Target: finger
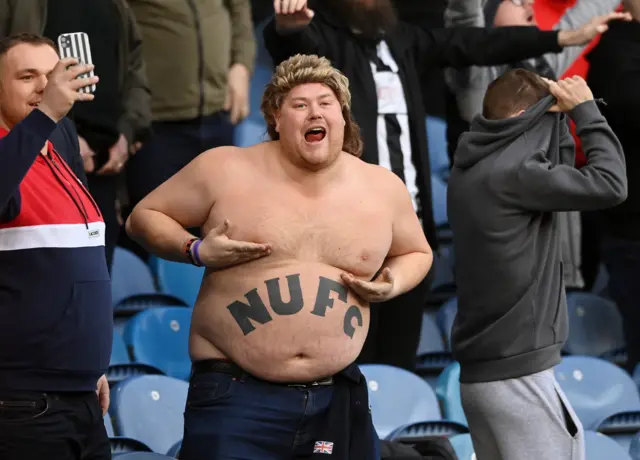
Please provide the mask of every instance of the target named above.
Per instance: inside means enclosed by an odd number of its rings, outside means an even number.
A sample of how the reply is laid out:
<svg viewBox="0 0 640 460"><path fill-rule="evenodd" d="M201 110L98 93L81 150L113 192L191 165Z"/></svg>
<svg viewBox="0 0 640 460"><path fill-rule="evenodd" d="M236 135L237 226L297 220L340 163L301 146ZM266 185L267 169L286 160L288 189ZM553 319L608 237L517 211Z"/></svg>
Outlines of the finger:
<svg viewBox="0 0 640 460"><path fill-rule="evenodd" d="M270 245L264 244L255 243L233 240L228 240L226 243L226 248L224 248L230 252L245 253L262 253L270 251Z"/></svg>
<svg viewBox="0 0 640 460"><path fill-rule="evenodd" d="M57 64L53 71L53 73L63 73L67 71L70 67L78 65L79 63L78 59L74 57L66 57L68 58L61 59Z"/></svg>
<svg viewBox="0 0 640 460"><path fill-rule="evenodd" d="M101 175L115 174L115 173L119 172L120 167L119 162L120 162L119 158L115 157L109 159L97 172L96 174Z"/></svg>
<svg viewBox="0 0 640 460"><path fill-rule="evenodd" d="M95 96L93 93L87 93L77 92L76 99L78 101L90 101L94 100Z"/></svg>
<svg viewBox="0 0 640 460"><path fill-rule="evenodd" d="M225 235L226 234L228 230L230 225L230 221L226 218L223 223L214 228L210 233L211 235L212 233L214 237L217 236Z"/></svg>
<svg viewBox="0 0 640 460"><path fill-rule="evenodd" d="M92 71L95 67L91 64L77 64L79 65L74 65L67 70L66 73L69 79L74 79L83 74L87 74Z"/></svg>
<svg viewBox="0 0 640 460"><path fill-rule="evenodd" d="M307 17L308 19L312 19L314 17L315 13L313 10L307 8L306 11Z"/></svg>
<svg viewBox="0 0 640 460"><path fill-rule="evenodd" d="M281 14L281 1L279 0L274 0L274 4L273 5L274 9L274 13L277 15Z"/></svg>
<svg viewBox="0 0 640 460"><path fill-rule="evenodd" d="M350 274L343 273L342 278L348 285L363 293L372 294L377 292L377 291L373 283L364 281L357 278Z"/></svg>
<svg viewBox="0 0 640 460"><path fill-rule="evenodd" d="M601 24L596 27L596 29L597 33L601 34L607 31L609 27L609 26L605 24Z"/></svg>
<svg viewBox="0 0 640 460"><path fill-rule="evenodd" d="M223 108L224 108L225 111L229 111L232 105L231 102L231 89L228 85Z"/></svg>
<svg viewBox="0 0 640 460"><path fill-rule="evenodd" d="M81 88L87 87L98 83L100 77L95 76L91 77L84 77L73 79L68 86L72 89L77 90Z"/></svg>
<svg viewBox="0 0 640 460"><path fill-rule="evenodd" d="M561 110L558 105L555 105L548 109L548 112L556 113L561 112Z"/></svg>
<svg viewBox="0 0 640 460"><path fill-rule="evenodd" d="M295 8L295 12L302 11L306 9L307 5L307 0L298 0Z"/></svg>

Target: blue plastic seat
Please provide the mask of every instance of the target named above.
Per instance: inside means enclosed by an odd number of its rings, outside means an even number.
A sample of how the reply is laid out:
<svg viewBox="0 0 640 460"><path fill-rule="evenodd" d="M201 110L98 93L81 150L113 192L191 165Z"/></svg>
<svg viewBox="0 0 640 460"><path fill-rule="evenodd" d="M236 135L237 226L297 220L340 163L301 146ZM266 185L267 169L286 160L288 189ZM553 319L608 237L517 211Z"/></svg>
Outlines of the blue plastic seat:
<svg viewBox="0 0 640 460"><path fill-rule="evenodd" d="M384 438L397 428L410 423L428 421L438 421L442 419L440 409L434 392L428 383L418 376L405 370L385 365L361 365L360 368L367 381L369 398L374 426L380 438Z"/></svg>
<svg viewBox="0 0 640 460"><path fill-rule="evenodd" d="M114 437L115 435L113 426L112 421L109 414L108 413L103 417L104 421L105 428L108 437Z"/></svg>
<svg viewBox="0 0 640 460"><path fill-rule="evenodd" d="M422 323L420 340L417 352L416 368L415 372L432 385L433 388L438 377L442 371L452 360L450 352L446 351L444 342L440 331L432 315L424 312Z"/></svg>
<svg viewBox="0 0 640 460"><path fill-rule="evenodd" d="M433 174L442 179L447 180L450 169L450 162L448 154L447 131L447 122L441 118L432 116L426 116L426 125L429 153L430 168Z"/></svg>
<svg viewBox="0 0 640 460"><path fill-rule="evenodd" d="M117 365L128 364L131 362L129 354L127 350L126 345L121 335L114 329L113 335L112 350L111 356L110 365Z"/></svg>
<svg viewBox="0 0 640 460"><path fill-rule="evenodd" d="M153 366L145 364L132 362L132 363L110 365L107 371L106 376L110 386L112 387L125 380L131 378L144 375L166 375L163 371Z"/></svg>
<svg viewBox="0 0 640 460"><path fill-rule="evenodd" d="M171 294L157 293L151 294L139 294L127 297L114 307L114 328L120 334L122 334L127 322L136 314L147 309L159 307L172 306L176 306L187 307L187 303Z"/></svg>
<svg viewBox="0 0 640 460"><path fill-rule="evenodd" d="M640 460L640 432L634 435L631 440L629 450L630 456L631 456L633 460Z"/></svg>
<svg viewBox="0 0 640 460"><path fill-rule="evenodd" d="M262 120L258 120L251 118L247 118L237 125L234 134L234 145L241 147L248 147L270 140L267 134L267 124Z"/></svg>
<svg viewBox="0 0 640 460"><path fill-rule="evenodd" d="M640 396L637 388L631 377L624 370L613 364L601 359L584 356L566 356L554 369L556 378L586 430L595 430L600 422L610 416L622 412L640 410Z"/></svg>
<svg viewBox="0 0 640 460"><path fill-rule="evenodd" d="M134 362L153 366L163 371L166 375L185 380L190 376L191 364L188 348L188 343L192 309L181 307L158 307L143 311L134 316L127 324L124 331L124 340L130 350Z"/></svg>
<svg viewBox="0 0 640 460"><path fill-rule="evenodd" d="M397 428L387 435L386 439L392 441L406 443L417 442L435 437L450 437L461 434L468 433L469 431L468 427L449 420L442 420L440 421L414 422Z"/></svg>
<svg viewBox="0 0 640 460"><path fill-rule="evenodd" d="M161 454L150 452L131 452L117 455L119 460L173 460L173 457L169 457Z"/></svg>
<svg viewBox="0 0 640 460"><path fill-rule="evenodd" d="M130 251L120 247L116 247L114 254L111 279L112 283L112 304L116 305L128 297L138 294L147 294L156 292L156 288L151 271L147 264Z"/></svg>
<svg viewBox="0 0 640 460"><path fill-rule="evenodd" d="M170 457L174 458L178 458L179 454L180 454L182 441L181 439L180 441L173 445L166 454Z"/></svg>
<svg viewBox="0 0 640 460"><path fill-rule="evenodd" d="M438 311L436 315L436 322L443 335L447 349L451 350L451 343L452 330L457 311L457 298L453 297L445 302Z"/></svg>
<svg viewBox="0 0 640 460"><path fill-rule="evenodd" d="M453 421L466 426L468 422L461 403L460 388L460 366L458 362L452 362L440 375L436 384L436 395L441 405L443 412L443 417L448 420Z"/></svg>
<svg viewBox="0 0 640 460"><path fill-rule="evenodd" d="M114 436L109 438L110 445L112 457L119 457L124 454L128 453L137 452L152 452L152 450L145 444L137 440L130 438L118 436Z"/></svg>
<svg viewBox="0 0 640 460"><path fill-rule="evenodd" d="M449 440L459 460L476 460L476 458L472 441L470 434L460 434L449 438Z"/></svg>
<svg viewBox="0 0 640 460"><path fill-rule="evenodd" d="M612 415L606 418L598 424L595 431L604 434L613 439L626 450L629 450L633 439L640 430L640 411L628 411Z"/></svg>
<svg viewBox="0 0 640 460"><path fill-rule="evenodd" d="M441 352L445 351L445 345L440 331L433 317L429 313L424 313L423 315L420 339L417 352L418 356L434 352Z"/></svg>
<svg viewBox="0 0 640 460"><path fill-rule="evenodd" d="M204 267L199 267L187 264L160 259L156 259L155 263L157 272L159 288L164 293L172 295L184 301L188 306L193 307L197 298L205 271Z"/></svg>
<svg viewBox="0 0 640 460"><path fill-rule="evenodd" d="M166 376L143 376L129 379L120 383L112 392L110 413L112 417L120 435L140 441L156 452L164 454L183 437L183 415L185 408L188 386L186 382Z"/></svg>
<svg viewBox="0 0 640 460"><path fill-rule="evenodd" d="M440 305L454 296L456 292L456 285L454 277L452 255L452 250L450 246L442 245L437 252L434 252L434 258L432 268L434 275L429 295L428 303L436 305Z"/></svg>
<svg viewBox="0 0 640 460"><path fill-rule="evenodd" d="M615 303L591 293L583 292L568 292L567 299L570 326L568 339L563 350L567 354L583 355L599 357L617 356L625 347L622 323L622 319Z"/></svg>
<svg viewBox="0 0 640 460"><path fill-rule="evenodd" d="M431 179L433 208L434 216L436 227L448 226L447 197L447 184L440 178L438 176L432 175Z"/></svg>
<svg viewBox="0 0 640 460"><path fill-rule="evenodd" d="M586 460L631 460L630 454L614 440L600 433L589 431L585 431L585 442Z"/></svg>

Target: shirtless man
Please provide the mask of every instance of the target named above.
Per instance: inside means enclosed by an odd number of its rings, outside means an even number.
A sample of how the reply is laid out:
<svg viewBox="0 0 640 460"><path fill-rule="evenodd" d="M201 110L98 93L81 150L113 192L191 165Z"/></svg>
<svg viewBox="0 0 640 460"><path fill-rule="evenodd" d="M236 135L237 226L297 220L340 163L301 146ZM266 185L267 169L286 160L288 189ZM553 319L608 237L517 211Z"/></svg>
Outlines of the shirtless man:
<svg viewBox="0 0 640 460"><path fill-rule="evenodd" d="M404 183L387 169L360 161L362 143L358 127L351 116L348 80L323 57L296 55L278 66L261 102L272 141L248 148L222 147L207 151L148 196L134 210L127 223L127 232L150 251L166 259L205 265L207 269L193 313L190 344L193 369L185 416L185 428L181 460L219 460L223 459L280 460L332 453L334 459L371 460L379 458L377 437L369 415L366 383L354 363L367 336L370 303L385 301L410 290L425 277L432 263L432 254ZM199 241L184 229L202 226L204 239Z"/></svg>

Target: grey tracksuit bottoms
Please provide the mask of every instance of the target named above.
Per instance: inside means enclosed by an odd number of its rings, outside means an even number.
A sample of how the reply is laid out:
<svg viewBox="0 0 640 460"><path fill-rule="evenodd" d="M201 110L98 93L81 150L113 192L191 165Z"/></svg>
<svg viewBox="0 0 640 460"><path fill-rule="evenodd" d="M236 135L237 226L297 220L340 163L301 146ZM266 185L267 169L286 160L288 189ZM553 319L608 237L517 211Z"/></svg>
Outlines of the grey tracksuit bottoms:
<svg viewBox="0 0 640 460"><path fill-rule="evenodd" d="M481 383L461 384L461 401L468 423L477 460L585 460L583 428L555 378L554 371L550 369L532 375L500 381Z"/></svg>

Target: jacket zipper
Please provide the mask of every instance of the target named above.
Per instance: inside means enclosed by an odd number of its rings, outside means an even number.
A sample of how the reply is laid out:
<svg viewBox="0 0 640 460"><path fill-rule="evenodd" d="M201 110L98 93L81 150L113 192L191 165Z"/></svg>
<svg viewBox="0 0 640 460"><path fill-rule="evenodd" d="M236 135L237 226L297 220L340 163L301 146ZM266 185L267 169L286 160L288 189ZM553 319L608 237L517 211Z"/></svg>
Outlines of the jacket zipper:
<svg viewBox="0 0 640 460"><path fill-rule="evenodd" d="M203 116L205 100L204 87L204 57L202 29L197 7L195 0L186 0L193 16L197 40L198 66L199 92L199 103L198 112L199 118Z"/></svg>
<svg viewBox="0 0 640 460"><path fill-rule="evenodd" d="M91 194L80 180L70 168L65 161L60 161L64 168L70 176L76 178L77 185L79 185L85 195L91 202L93 206L99 217L103 217L101 211L99 207L93 198ZM59 154L53 148L53 152L57 158Z"/></svg>

